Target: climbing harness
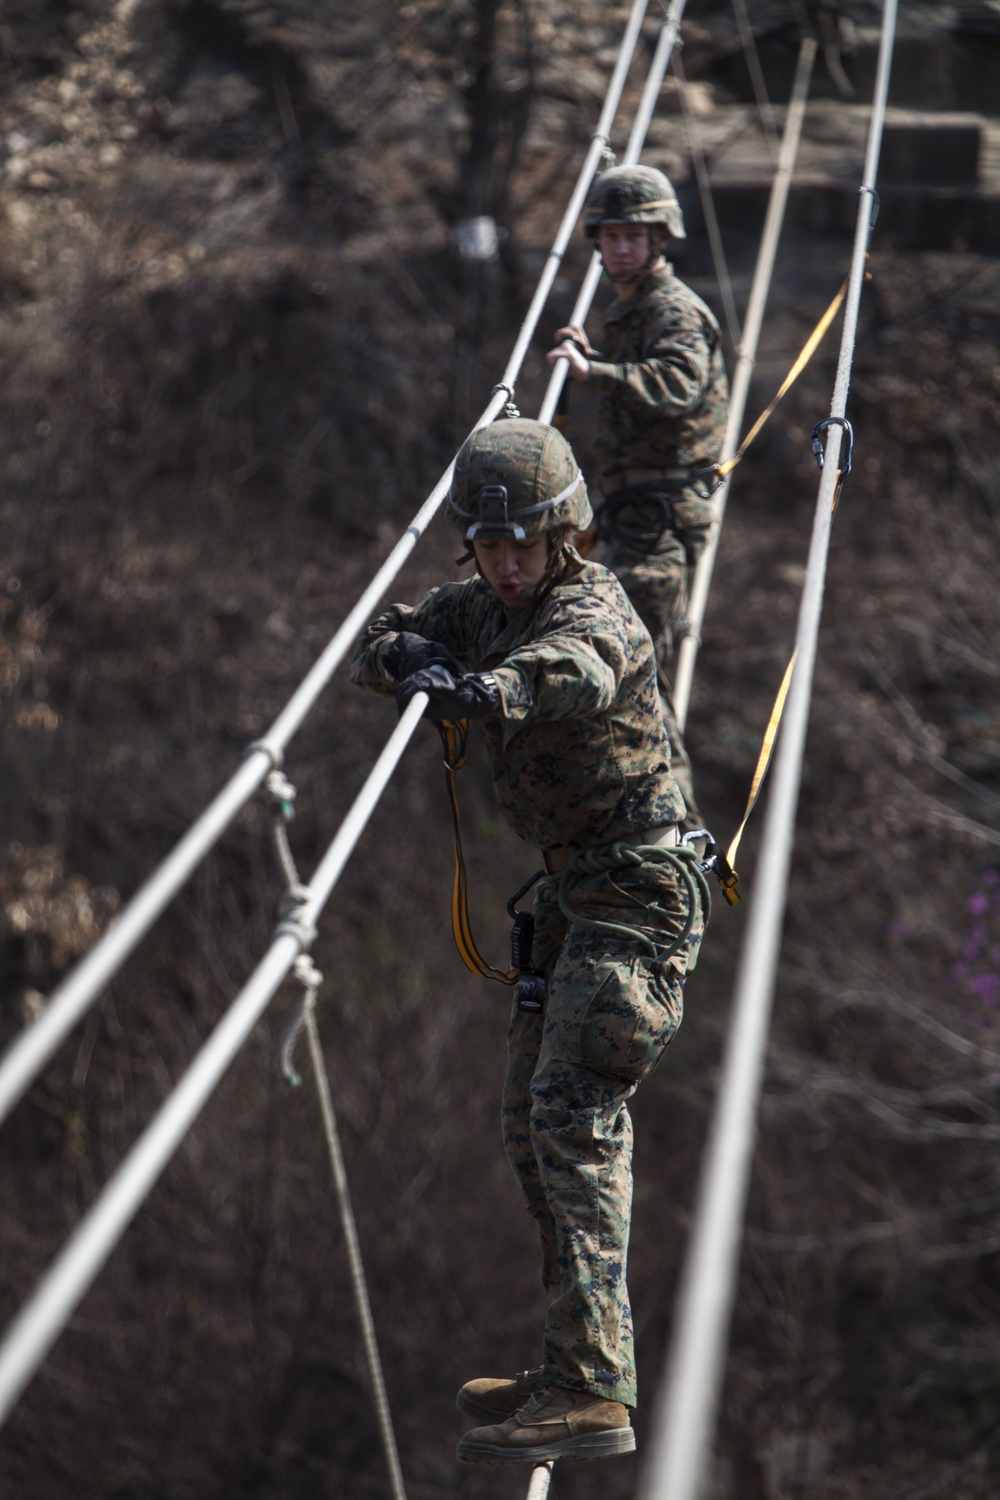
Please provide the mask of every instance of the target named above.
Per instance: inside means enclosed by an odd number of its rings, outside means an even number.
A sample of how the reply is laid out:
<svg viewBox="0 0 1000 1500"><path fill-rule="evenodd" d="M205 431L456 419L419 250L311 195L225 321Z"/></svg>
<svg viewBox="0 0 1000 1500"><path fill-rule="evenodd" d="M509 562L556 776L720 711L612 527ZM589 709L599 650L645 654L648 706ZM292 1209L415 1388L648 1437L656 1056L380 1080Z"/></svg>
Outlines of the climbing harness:
<svg viewBox="0 0 1000 1500"><path fill-rule="evenodd" d="M546 993L545 975L531 966L532 949L534 934L534 913L516 910L516 904L535 884L547 875L543 868L531 876L507 902L507 910L512 920L511 938L512 966L518 973L517 1007L520 1012L539 1013L543 1010Z"/></svg>
<svg viewBox="0 0 1000 1500"><path fill-rule="evenodd" d="M677 522L674 501L682 501L686 491L692 491L698 499L707 500L723 482L713 466L696 470L664 474L661 479L624 485L610 494L595 509L596 537L601 540L613 541L633 550L658 556L670 549L672 540L677 536L683 544L685 528Z"/></svg>
<svg viewBox="0 0 1000 1500"><path fill-rule="evenodd" d="M452 926L455 943L462 960L473 973L508 986L517 986L517 1008L522 1011L537 1013L543 1010L546 990L544 974L530 966L535 925L533 913L518 911L515 904L540 880L539 900L554 894L563 917L572 925L626 938L641 945L653 958L669 959L688 940L699 903L707 918L712 902L704 871L709 868L717 875L728 900L733 901L722 873L722 856L707 830L700 829L682 839L679 845L637 844L624 840L571 853L557 878L543 869L534 873L511 897L506 905L511 921L512 968L505 972L488 963L479 953L471 931L467 905L468 885L461 834L461 822L456 779L468 756L468 721L439 721L438 726L444 749L444 764L453 820L455 867L452 897ZM586 918L569 906L568 895L574 883L594 873L643 864L673 864L688 895L688 912L680 935L664 947L629 925ZM707 861L702 861L693 842L703 837L709 840ZM734 886L739 877L726 865L726 870Z"/></svg>
<svg viewBox="0 0 1000 1500"><path fill-rule="evenodd" d="M516 903L539 881L539 900L554 898L568 923L638 942L653 958L670 958L688 940L699 903L707 918L712 899L704 870L715 872L729 901L740 899L730 895L724 873L735 887L738 878L724 861L708 831L700 828L674 845L638 844L623 840L570 853L558 876L543 869L536 872L510 897L506 907L512 920L510 969L505 972L488 963L479 953L471 929L467 906L468 884L461 834L461 821L456 777L468 758L468 721L438 721L444 752L444 763L453 821L455 864L452 897L452 929L457 950L469 971L507 986L517 986L517 1009L538 1014L543 1009L546 991L544 974L531 967L534 926L534 914L516 910ZM574 883L594 873L643 864L673 864L688 895L688 913L680 935L664 947L631 926L583 917L569 905L568 895ZM694 841L708 838L708 860L701 861Z"/></svg>
<svg viewBox="0 0 1000 1500"><path fill-rule="evenodd" d="M699 867L703 872L712 874L717 879L728 904L735 905L742 899L737 888L740 881L739 875L732 865L731 858L735 858L735 846L731 846L729 851L723 852L708 828L702 827L684 832L680 841L683 846L689 845L693 847L704 840L705 848L699 860Z"/></svg>
<svg viewBox="0 0 1000 1500"><path fill-rule="evenodd" d="M689 939L698 907L704 912L707 926L711 905L710 889L693 845L634 844L621 840L606 845L572 852L559 877L557 896L560 911L568 924L638 943L654 959L664 961L675 955ZM659 944L638 929L622 923L584 917L569 904L569 895L574 885L592 875L645 864L669 864L674 867L688 896L688 909L681 931L669 944Z"/></svg>

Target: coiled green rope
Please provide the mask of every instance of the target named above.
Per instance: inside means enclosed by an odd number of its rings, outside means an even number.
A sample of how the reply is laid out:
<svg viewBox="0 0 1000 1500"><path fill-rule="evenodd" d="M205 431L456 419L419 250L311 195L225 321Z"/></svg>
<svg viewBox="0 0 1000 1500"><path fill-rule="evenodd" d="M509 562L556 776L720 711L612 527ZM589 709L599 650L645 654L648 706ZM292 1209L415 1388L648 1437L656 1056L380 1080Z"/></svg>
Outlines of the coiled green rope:
<svg viewBox="0 0 1000 1500"><path fill-rule="evenodd" d="M697 852L693 846L634 845L620 840L612 844L572 853L558 883L557 898L562 916L572 925L638 942L653 959L666 960L673 956L690 937L698 907L704 912L707 927L711 909L711 892L706 878L699 866ZM673 864L688 894L688 909L685 923L679 935L668 946L659 945L635 928L627 925L582 916L568 905L568 891L573 880L619 868L645 864Z"/></svg>

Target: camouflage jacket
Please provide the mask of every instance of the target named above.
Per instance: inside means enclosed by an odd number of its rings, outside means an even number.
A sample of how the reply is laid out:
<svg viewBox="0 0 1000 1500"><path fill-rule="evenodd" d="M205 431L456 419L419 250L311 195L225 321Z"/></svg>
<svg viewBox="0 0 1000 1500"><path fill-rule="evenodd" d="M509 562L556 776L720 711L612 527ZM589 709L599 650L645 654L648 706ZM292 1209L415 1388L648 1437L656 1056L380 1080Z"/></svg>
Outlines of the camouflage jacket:
<svg viewBox="0 0 1000 1500"><path fill-rule="evenodd" d="M500 692L501 710L475 723L487 749L497 799L506 821L520 837L543 848L593 846L641 830L679 821L684 806L672 774L660 706L652 641L612 573L573 554L570 565L545 596L521 612L509 613L480 577L434 588L414 606L393 605L368 626L356 645L351 680L376 691L392 693L397 683L380 664L381 651L401 629L446 644L467 671L491 670Z"/></svg>
<svg viewBox="0 0 1000 1500"><path fill-rule="evenodd" d="M720 327L707 305L667 267L647 274L631 299L616 299L606 313L602 359L590 361L589 383L599 395L599 434L594 444L602 479L606 482L625 469L694 468L713 463L720 453L727 418L728 384L722 357Z"/></svg>

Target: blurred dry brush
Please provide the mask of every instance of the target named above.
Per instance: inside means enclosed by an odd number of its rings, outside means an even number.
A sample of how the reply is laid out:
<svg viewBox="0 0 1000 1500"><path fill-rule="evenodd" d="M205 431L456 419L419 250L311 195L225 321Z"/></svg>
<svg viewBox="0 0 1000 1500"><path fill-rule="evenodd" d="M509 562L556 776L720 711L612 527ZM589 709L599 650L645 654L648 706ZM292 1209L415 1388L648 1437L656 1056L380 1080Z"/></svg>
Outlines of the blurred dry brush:
<svg viewBox="0 0 1000 1500"><path fill-rule="evenodd" d="M474 4L216 4L146 4L129 34L98 3L17 17L0 110L6 146L0 342L0 679L5 775L0 787L0 928L5 956L2 1032L8 1037L185 828L284 700L451 452L480 380L486 397L541 223L545 185L571 152L532 131L589 116L599 53L625 8L563 7L494 6L503 60L491 203L522 211L488 324L476 329L476 289L447 246L473 180L471 90L487 98ZM880 247L867 296L852 405L859 459L837 518L794 880L727 1396L720 1495L909 1500L933 1481L949 1497L989 1495L1000 1288L997 1284L995 862L1000 771L996 593L1000 294L994 269L971 256L905 256ZM256 1034L2 1435L5 1471L26 1500L381 1494L384 1485L311 1089L285 1094L273 1053L291 994ZM447 943L448 828L431 731L405 760L323 925L321 1019L413 1495L509 1495L508 1478L454 1471L452 1388L471 1374L533 1363L539 1312L532 1237L500 1153L496 1115L505 1006L464 976ZM2 1309L12 1311L176 1078L269 939L281 890L263 807L248 810L4 1131ZM734 824L790 641L815 481L807 432L828 399L832 357L823 355L749 461L730 510L691 729L703 797L720 829ZM637 1101L637 1210L631 1273L645 1398L658 1375L743 917L719 910L690 993L682 1038ZM292 846L310 871L393 712L336 682L296 744L289 769L299 788ZM503 899L528 872L472 772L463 793L483 949L503 956ZM401 588L415 595L451 564L448 543L430 538ZM573 1473L577 1500L631 1494L636 1474ZM529 69L542 110L525 115ZM504 176L515 137L524 172Z"/></svg>

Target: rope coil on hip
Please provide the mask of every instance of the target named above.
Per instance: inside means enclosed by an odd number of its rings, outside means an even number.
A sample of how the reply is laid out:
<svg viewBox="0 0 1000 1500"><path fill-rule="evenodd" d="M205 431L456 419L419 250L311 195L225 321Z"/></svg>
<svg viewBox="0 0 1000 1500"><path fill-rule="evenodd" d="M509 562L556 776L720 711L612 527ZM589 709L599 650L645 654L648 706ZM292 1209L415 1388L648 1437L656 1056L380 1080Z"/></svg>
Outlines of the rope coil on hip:
<svg viewBox="0 0 1000 1500"><path fill-rule="evenodd" d="M666 960L677 953L690 937L697 912L702 910L707 925L711 909L710 888L699 863L697 852L692 846L635 845L624 841L617 841L609 845L573 852L558 881L557 898L560 911L569 924L639 943L652 959ZM626 924L584 917L569 905L568 897L572 884L589 876L629 867L636 868L644 864L672 865L688 897L686 918L681 933L667 945L659 944L636 928ZM543 898L544 881L539 887L539 899Z"/></svg>

